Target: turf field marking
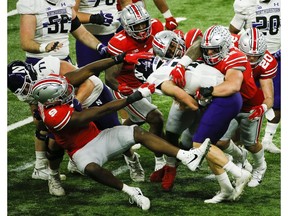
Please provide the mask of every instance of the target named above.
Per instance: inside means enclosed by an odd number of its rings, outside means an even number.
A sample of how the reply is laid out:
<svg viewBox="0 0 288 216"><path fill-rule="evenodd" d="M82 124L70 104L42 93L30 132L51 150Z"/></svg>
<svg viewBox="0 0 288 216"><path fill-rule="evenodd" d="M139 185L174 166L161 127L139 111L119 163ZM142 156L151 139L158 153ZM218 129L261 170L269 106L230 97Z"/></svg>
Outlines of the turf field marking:
<svg viewBox="0 0 288 216"><path fill-rule="evenodd" d="M127 171L128 170L129 170L128 166L126 165L124 165L112 171L112 174L115 176L117 176Z"/></svg>
<svg viewBox="0 0 288 216"><path fill-rule="evenodd" d="M7 132L8 132L17 128L23 126L32 122L33 122L33 117L31 116L27 118L18 122L12 124L7 127Z"/></svg>
<svg viewBox="0 0 288 216"><path fill-rule="evenodd" d="M15 10L9 11L7 14L7 16L12 16L18 14L18 13L16 9Z"/></svg>
<svg viewBox="0 0 288 216"><path fill-rule="evenodd" d="M30 163L23 164L23 165L9 171L14 172L20 172L32 167L32 165L33 167L35 163L33 162L28 162Z"/></svg>

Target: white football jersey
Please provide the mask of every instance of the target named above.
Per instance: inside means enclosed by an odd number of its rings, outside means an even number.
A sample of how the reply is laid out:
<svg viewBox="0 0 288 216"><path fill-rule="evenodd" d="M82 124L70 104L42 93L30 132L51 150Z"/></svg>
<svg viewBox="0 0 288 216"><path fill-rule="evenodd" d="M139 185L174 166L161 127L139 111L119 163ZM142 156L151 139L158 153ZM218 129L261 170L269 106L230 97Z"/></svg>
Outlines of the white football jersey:
<svg viewBox="0 0 288 216"><path fill-rule="evenodd" d="M51 74L57 74L57 75L61 74L60 69L60 60L56 57L49 56L41 59L38 63L33 66L37 73L37 79L39 80L44 78ZM82 103L82 107L85 108L89 107L92 103L96 101L103 90L103 86L104 86L103 82L97 77L93 75L94 76L89 77L89 81L90 80L94 83L94 88L92 92L88 98Z"/></svg>
<svg viewBox="0 0 288 216"><path fill-rule="evenodd" d="M256 8L257 6L258 0L235 0L233 5L235 13L238 13L244 15L248 15L254 13L255 13Z"/></svg>
<svg viewBox="0 0 288 216"><path fill-rule="evenodd" d="M52 55L61 59L66 58L69 54L69 33L71 29L72 12L72 8L75 4L75 0L61 0L54 6L50 4L45 0L19 0L17 3L17 10L19 14L32 14L36 16L36 29L35 36L34 40L38 43L48 43L54 41L58 41L64 44L62 48L56 51L47 52L41 53L34 53L26 52L26 56L29 57L42 58L47 56Z"/></svg>
<svg viewBox="0 0 288 216"><path fill-rule="evenodd" d="M113 21L110 26L100 25L90 23L84 24L83 24L86 28L90 32L95 35L104 35L108 34L115 33L118 27L121 25L119 20L119 15L118 11L116 7L116 0L81 0L80 2L78 11L80 12L92 14L97 14L101 11L104 13L111 13L113 16Z"/></svg>
<svg viewBox="0 0 288 216"><path fill-rule="evenodd" d="M186 69L185 77L186 81L186 86L185 84L184 89L188 94L193 95L199 87L206 87L215 86L223 82L224 80L224 76L220 71L213 67L207 65L203 63L195 62L191 63ZM167 61L163 64L156 70L147 78L147 82L152 83L150 84L154 83L156 87L158 86L165 81L170 79L169 77L170 73L172 70L176 65L180 59L172 59L174 60Z"/></svg>
<svg viewBox="0 0 288 216"><path fill-rule="evenodd" d="M279 50L281 46L281 12L280 14L281 6L281 1L279 0L272 0L268 3L259 3L259 4L256 11L256 19L253 23L253 26L258 28L265 36L268 51L273 54Z"/></svg>

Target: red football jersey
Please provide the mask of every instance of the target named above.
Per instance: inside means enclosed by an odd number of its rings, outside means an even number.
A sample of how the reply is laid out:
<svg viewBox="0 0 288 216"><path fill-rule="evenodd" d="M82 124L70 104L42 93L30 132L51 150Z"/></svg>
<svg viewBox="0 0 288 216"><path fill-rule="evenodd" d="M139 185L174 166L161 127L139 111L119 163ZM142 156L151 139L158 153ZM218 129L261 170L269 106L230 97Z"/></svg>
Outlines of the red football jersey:
<svg viewBox="0 0 288 216"><path fill-rule="evenodd" d="M39 109L42 118L45 124L52 133L54 134L56 142L64 149L65 149L70 157L78 150L84 146L90 141L96 137L100 132L96 125L92 122L82 127L73 128L69 128L65 127L71 118L74 111L73 105L65 104L46 108L39 104Z"/></svg>
<svg viewBox="0 0 288 216"><path fill-rule="evenodd" d="M162 24L159 20L155 19L151 19L151 34L149 38L144 42L140 42L136 40L131 37L123 30L118 33L114 36L111 39L108 44L108 52L113 56L117 55L123 52L132 53L145 52L149 52L153 53L152 40L153 42L154 35L163 30L164 30L164 28ZM124 83L133 88L138 88L142 83L135 77L134 72L134 64L129 64L124 62L123 66L119 75L117 78L119 84Z"/></svg>
<svg viewBox="0 0 288 216"><path fill-rule="evenodd" d="M261 96L256 92L259 92L253 77L252 69L250 64L247 59L246 55L239 50L238 48L235 47L231 48L229 53L227 57L214 66L216 68L222 73L225 75L227 71L227 70L235 68L236 69L244 68L246 69L242 72L243 74L243 80L240 91L241 94L243 99L243 107L244 108L246 112L247 108L249 110L254 106L260 105L263 100ZM260 100L262 100L260 104L259 103Z"/></svg>
<svg viewBox="0 0 288 216"><path fill-rule="evenodd" d="M203 37L203 34L201 30L199 29L195 29L197 28L193 29L192 29L187 32L184 36L185 44L187 50L195 41L198 37L198 36Z"/></svg>
<svg viewBox="0 0 288 216"><path fill-rule="evenodd" d="M274 78L276 75L278 63L274 56L267 50L266 51L262 60L253 70L253 76L255 80L264 79Z"/></svg>

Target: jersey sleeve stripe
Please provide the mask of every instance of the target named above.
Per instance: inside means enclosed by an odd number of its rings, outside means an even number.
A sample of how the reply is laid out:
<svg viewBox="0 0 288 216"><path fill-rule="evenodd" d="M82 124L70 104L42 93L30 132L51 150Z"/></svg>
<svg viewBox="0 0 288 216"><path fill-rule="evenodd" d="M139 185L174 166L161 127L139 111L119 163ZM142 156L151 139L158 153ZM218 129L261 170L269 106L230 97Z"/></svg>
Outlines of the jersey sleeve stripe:
<svg viewBox="0 0 288 216"><path fill-rule="evenodd" d="M69 121L71 117L71 111L69 111L64 118L59 124L54 127L55 130L60 131L62 128L63 130L63 128Z"/></svg>
<svg viewBox="0 0 288 216"><path fill-rule="evenodd" d="M117 49L117 48L113 46L109 43L108 45L108 49L112 54L117 55L122 53L123 51L119 49Z"/></svg>

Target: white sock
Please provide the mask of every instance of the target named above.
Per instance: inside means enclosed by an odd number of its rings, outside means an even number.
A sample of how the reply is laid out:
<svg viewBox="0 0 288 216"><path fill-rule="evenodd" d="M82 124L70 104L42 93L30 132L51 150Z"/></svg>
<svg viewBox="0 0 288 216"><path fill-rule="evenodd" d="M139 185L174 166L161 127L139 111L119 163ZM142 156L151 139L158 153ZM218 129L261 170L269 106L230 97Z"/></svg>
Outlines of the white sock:
<svg viewBox="0 0 288 216"><path fill-rule="evenodd" d="M229 161L223 168L226 172L230 172L235 178L237 178L241 177L241 168L240 168L233 163L234 162Z"/></svg>
<svg viewBox="0 0 288 216"><path fill-rule="evenodd" d="M273 138L275 134L278 127L279 123L270 123L268 121L265 129L265 132L263 140L272 141Z"/></svg>
<svg viewBox="0 0 288 216"><path fill-rule="evenodd" d="M167 155L166 160L166 165L167 165L171 167L175 167L176 165L176 158L174 157L168 157Z"/></svg>
<svg viewBox="0 0 288 216"><path fill-rule="evenodd" d="M234 142L230 139L229 145L227 149L223 150L224 153L228 153L229 154L237 161L240 161L238 160L242 159L242 150L237 146L236 146Z"/></svg>
<svg viewBox="0 0 288 216"><path fill-rule="evenodd" d="M36 160L35 161L35 167L38 168L48 165L47 164L46 151L35 151Z"/></svg>
<svg viewBox="0 0 288 216"><path fill-rule="evenodd" d="M130 196L134 194L135 192L134 188L127 185L123 183L123 186L122 191L126 193Z"/></svg>
<svg viewBox="0 0 288 216"><path fill-rule="evenodd" d="M225 192L230 193L233 189L233 187L227 174L227 172L225 172L219 175L215 175L216 178L220 186L221 190L221 192Z"/></svg>
<svg viewBox="0 0 288 216"><path fill-rule="evenodd" d="M259 152L255 153L252 153L252 156L254 160L254 167L257 167L255 168L262 166L265 160L264 153L264 149L262 146L262 148Z"/></svg>
<svg viewBox="0 0 288 216"><path fill-rule="evenodd" d="M164 158L164 156L158 157L155 156L155 167L154 171L156 171L160 169L164 166L166 162Z"/></svg>

